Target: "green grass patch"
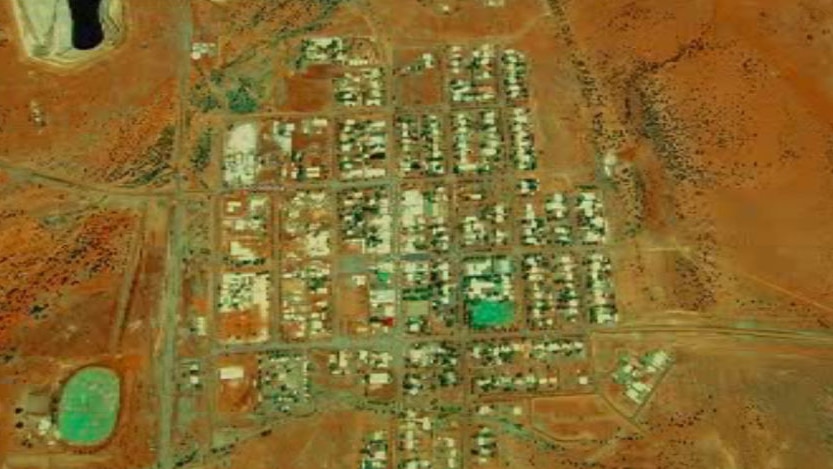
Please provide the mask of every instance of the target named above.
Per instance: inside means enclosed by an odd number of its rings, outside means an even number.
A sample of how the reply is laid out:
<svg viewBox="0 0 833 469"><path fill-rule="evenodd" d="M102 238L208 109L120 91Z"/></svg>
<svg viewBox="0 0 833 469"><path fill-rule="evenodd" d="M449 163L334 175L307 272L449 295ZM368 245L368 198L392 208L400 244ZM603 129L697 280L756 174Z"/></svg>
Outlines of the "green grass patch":
<svg viewBox="0 0 833 469"><path fill-rule="evenodd" d="M481 300L481 301L474 302L469 305L471 313L471 323L474 328L480 328L501 327L512 323L514 319L514 303L507 301L503 301Z"/></svg>
<svg viewBox="0 0 833 469"><path fill-rule="evenodd" d="M114 429L118 417L120 404L120 381L118 377L112 370L101 367L88 367L80 370L67 381L63 388L60 400L58 414L58 430L61 438L71 444L82 445L94 445L102 442L108 438Z"/></svg>

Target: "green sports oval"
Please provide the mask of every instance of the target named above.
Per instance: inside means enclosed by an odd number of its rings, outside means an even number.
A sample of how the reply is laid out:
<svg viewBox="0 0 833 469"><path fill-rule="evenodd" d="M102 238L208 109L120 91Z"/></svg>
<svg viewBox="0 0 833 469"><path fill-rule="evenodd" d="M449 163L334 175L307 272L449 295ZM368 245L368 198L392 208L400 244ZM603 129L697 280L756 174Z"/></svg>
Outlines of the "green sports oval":
<svg viewBox="0 0 833 469"><path fill-rule="evenodd" d="M61 439L73 445L94 445L105 441L112 433L118 420L121 387L118 375L108 368L96 366L83 368L75 373L64 385L59 402L58 415L58 431Z"/></svg>

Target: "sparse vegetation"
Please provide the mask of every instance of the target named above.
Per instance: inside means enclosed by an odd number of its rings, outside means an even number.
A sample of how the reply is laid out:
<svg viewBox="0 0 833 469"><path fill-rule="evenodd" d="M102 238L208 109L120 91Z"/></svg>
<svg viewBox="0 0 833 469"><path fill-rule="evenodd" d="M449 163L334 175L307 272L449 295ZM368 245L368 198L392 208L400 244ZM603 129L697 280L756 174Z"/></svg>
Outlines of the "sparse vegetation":
<svg viewBox="0 0 833 469"><path fill-rule="evenodd" d="M198 172L204 172L210 163L211 157L211 151L212 141L214 133L212 128L207 128L200 133L196 143L192 151L191 160L192 167Z"/></svg>
<svg viewBox="0 0 833 469"><path fill-rule="evenodd" d="M174 140L177 131L173 125L168 125L162 129L154 143L147 147L140 157L132 159L128 164L112 169L106 180L122 182L125 186L161 186L170 182L173 175L172 158L173 160Z"/></svg>
<svg viewBox="0 0 833 469"><path fill-rule="evenodd" d="M251 82L241 78L237 87L226 92L226 96L229 108L233 113L244 114L251 113L257 110L259 106L256 98L256 94Z"/></svg>

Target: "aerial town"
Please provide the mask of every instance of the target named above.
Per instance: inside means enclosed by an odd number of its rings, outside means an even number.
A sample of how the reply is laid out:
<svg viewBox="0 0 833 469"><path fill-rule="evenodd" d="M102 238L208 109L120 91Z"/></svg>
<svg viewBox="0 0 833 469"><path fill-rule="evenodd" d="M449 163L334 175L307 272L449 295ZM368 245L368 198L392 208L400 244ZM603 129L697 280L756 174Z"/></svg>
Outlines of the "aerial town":
<svg viewBox="0 0 833 469"><path fill-rule="evenodd" d="M830 9L819 0L192 0L0 0L0 414L0 469L833 469L833 373L833 282L827 273L833 239L833 165Z"/></svg>
<svg viewBox="0 0 833 469"><path fill-rule="evenodd" d="M381 427L365 433L355 468L462 468L470 447L476 465L488 465L500 448L494 430L487 426L473 427L463 415L439 418L439 403L464 409L494 400L593 394L599 374L593 365L587 331L613 326L619 321L604 190L592 182L553 190L538 162L542 157L527 73L534 66L523 51L492 42L437 47L396 68L385 62L369 37L309 36L296 44L298 74L312 67L332 72L332 111L235 117L228 122L217 153L221 169L214 225L218 227L222 267L216 271L216 304L212 318L218 367L201 372L212 384L220 419L258 421L279 412L291 416L308 412L318 394L343 389L367 405L382 405L402 415L396 429ZM392 106L408 77L438 71L445 77L441 104ZM670 356L660 351L649 357L652 372L623 367L615 376L626 387L620 393L641 404L650 386L638 378L668 366Z"/></svg>

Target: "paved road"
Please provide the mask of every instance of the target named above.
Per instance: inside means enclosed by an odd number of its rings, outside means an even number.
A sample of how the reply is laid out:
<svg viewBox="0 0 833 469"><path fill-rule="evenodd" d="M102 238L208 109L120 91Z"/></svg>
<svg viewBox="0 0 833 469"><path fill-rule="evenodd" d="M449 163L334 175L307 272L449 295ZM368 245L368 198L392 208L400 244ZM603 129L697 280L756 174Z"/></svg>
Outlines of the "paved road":
<svg viewBox="0 0 833 469"><path fill-rule="evenodd" d="M822 331L807 331L771 328L753 328L711 325L689 325L661 324L629 325L625 324L610 328L597 328L590 331L590 336L599 335L654 334L701 335L706 334L769 339L821 345L833 345L833 334Z"/></svg>

